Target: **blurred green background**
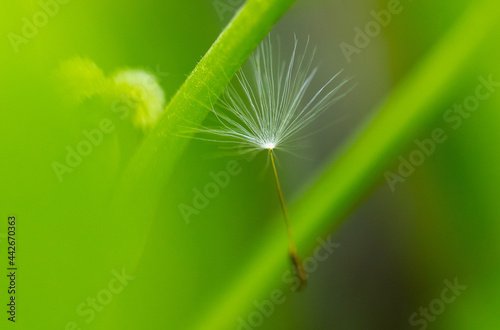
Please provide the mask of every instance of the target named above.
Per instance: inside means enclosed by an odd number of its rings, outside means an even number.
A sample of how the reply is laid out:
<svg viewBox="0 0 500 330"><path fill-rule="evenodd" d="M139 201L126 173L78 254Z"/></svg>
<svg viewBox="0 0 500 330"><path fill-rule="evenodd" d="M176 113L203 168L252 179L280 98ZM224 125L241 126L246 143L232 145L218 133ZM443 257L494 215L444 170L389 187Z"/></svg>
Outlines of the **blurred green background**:
<svg viewBox="0 0 500 330"><path fill-rule="evenodd" d="M500 157L497 153L500 94L494 91L455 129L442 118L446 111L475 93L479 76L500 81L499 23L481 41L447 90L432 105L437 115L413 137L422 140L430 137L434 128L442 128L449 137L392 192L382 172L369 193L360 192L359 203L335 231L324 231L321 236L341 245L311 272L308 287L297 294L281 276L262 279L263 289L244 299L245 309L233 309L224 297L245 274L245 269L281 210L265 152L250 161L236 157L220 157L218 144L192 139L165 187L154 217L125 219L114 216L109 207L120 174L148 130L137 128L129 117L121 119L113 106L130 91L98 86L110 83L110 77L126 68L142 69L156 76L168 102L244 1L165 1L121 2L69 1L50 8L51 1L2 1L0 57L1 158L0 233L2 307L7 304L7 216L17 216L18 305L15 325L2 312L1 329L212 329L205 321L218 308L227 319L222 329L499 329L500 266L499 215ZM292 47L294 34L304 43L308 36L316 47L319 70L310 93L340 70L357 86L328 112L324 119L307 128L313 133L329 122L333 124L311 136L298 155L277 154L284 195L291 205L352 134L431 51L440 44L443 36L479 3L471 1L396 1L298 0L273 29L271 34L280 36L284 50ZM68 146L74 148L85 138L81 131L96 129L106 117L115 127L71 173L65 173L60 183L52 164L65 161ZM234 160L241 169L201 211L186 222L178 206L192 204L195 191L214 181L210 173L223 171ZM358 51L346 57L340 44L354 45L357 31L376 19L372 11L379 13L399 3L400 10ZM467 287L453 302L443 303L443 289L456 280ZM255 315L274 290L282 292L285 301ZM30 32L23 18L31 20L42 11L51 14ZM88 61L73 69L61 68L61 64L78 57ZM389 170L397 173L400 160L388 158ZM412 142L399 154L406 158L416 147ZM317 242L311 242L313 248L300 254L312 255ZM427 320L420 308L431 308ZM490 10L498 13L500 4ZM450 51L450 61L457 55Z"/></svg>

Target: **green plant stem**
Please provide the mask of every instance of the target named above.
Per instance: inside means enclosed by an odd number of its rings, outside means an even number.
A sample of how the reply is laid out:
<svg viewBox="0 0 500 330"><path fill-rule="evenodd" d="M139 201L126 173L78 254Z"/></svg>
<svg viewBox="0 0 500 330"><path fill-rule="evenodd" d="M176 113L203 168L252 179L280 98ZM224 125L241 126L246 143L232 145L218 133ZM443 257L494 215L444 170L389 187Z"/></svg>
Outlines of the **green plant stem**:
<svg viewBox="0 0 500 330"><path fill-rule="evenodd" d="M292 4L295 0L249 0L223 31L169 103L163 115L132 158L119 183L115 192L111 210L113 217L122 219L123 223L137 222L142 224L141 231L137 233L139 244L144 244L148 227L152 223L163 192L167 187L168 179L188 141L184 132L186 127L192 127L201 123L230 80L254 49L269 32L272 27ZM132 243L122 247L122 256L128 256L124 262L137 261L143 251ZM109 224L113 232L130 230L125 226L116 227L116 224Z"/></svg>

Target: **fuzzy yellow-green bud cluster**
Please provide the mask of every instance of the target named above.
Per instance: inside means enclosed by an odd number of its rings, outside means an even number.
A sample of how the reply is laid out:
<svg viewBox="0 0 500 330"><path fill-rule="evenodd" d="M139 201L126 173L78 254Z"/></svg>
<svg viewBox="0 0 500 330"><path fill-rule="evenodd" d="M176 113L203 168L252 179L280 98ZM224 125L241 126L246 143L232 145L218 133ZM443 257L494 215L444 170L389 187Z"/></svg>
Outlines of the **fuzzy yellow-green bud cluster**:
<svg viewBox="0 0 500 330"><path fill-rule="evenodd" d="M87 58L76 57L71 59L64 61L56 72L56 77L61 83L61 91L64 97L72 104L79 104L95 96L99 96L112 102L114 99L119 100L125 100L130 109L130 113L127 117L137 129L144 131L148 131L156 122L163 110L165 105L165 95L157 79L153 74L141 69L126 69L118 71L110 77L107 77L99 67L92 61Z"/></svg>
<svg viewBox="0 0 500 330"><path fill-rule="evenodd" d="M136 69L130 69L117 72L113 77L113 81L118 92L123 95L124 94L130 97L135 106L134 112L131 119L136 126L146 129L154 125L164 109L165 103L165 98L164 93L155 76L147 71Z"/></svg>

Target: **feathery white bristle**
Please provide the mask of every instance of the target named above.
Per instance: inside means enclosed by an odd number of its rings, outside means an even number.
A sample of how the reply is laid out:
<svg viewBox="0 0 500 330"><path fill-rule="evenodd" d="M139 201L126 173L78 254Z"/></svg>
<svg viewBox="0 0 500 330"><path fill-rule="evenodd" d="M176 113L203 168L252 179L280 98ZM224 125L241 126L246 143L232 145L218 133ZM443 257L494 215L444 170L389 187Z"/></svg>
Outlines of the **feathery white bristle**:
<svg viewBox="0 0 500 330"><path fill-rule="evenodd" d="M245 74L242 68L236 75L236 82L229 85L219 100L218 109L213 111L221 125L217 128L203 128L199 130L220 137L216 141L232 144L236 147L240 147L240 152L245 152L268 149L281 149L290 147L289 143L297 140L296 134L316 118L343 95L337 96L337 92L347 81L341 82L337 87L329 88L338 74L331 78L310 100L303 100L306 92L317 70L312 65L316 49L309 51L309 39L302 53L298 54L297 48L298 42L296 37L291 58L287 62L280 59L280 47L275 54L269 36L256 50L250 58L251 74Z"/></svg>

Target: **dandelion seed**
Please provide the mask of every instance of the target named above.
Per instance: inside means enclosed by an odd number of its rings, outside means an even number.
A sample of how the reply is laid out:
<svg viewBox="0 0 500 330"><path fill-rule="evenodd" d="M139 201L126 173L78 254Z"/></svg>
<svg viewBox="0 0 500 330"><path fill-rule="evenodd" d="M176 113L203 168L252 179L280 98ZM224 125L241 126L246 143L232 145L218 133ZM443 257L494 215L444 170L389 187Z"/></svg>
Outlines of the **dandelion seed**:
<svg viewBox="0 0 500 330"><path fill-rule="evenodd" d="M305 95L317 70L313 65L315 50L309 51L309 39L302 53L298 52L298 41L296 37L290 61L284 61L280 59L280 47L276 51L271 44L271 40L269 36L256 50L250 58L251 74L247 76L242 69L235 75L237 83L229 85L219 100L217 109L212 109L220 125L214 128L205 127L198 130L211 135L210 139L202 139L221 142L232 148L237 148L240 153L256 152L264 150L268 151L272 164L280 201L285 219L289 244L289 253L302 285L306 284L307 276L296 250L286 206L279 181L274 156L275 150L289 151L293 147L293 143L302 138L298 133L346 93L337 96L339 90L348 80L343 81L338 85L332 88L332 83L339 73L332 78L317 91L312 98L305 100Z"/></svg>

